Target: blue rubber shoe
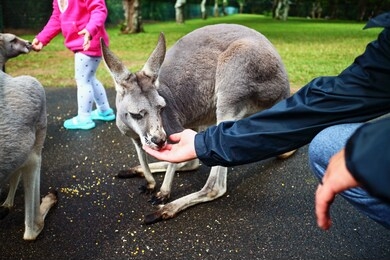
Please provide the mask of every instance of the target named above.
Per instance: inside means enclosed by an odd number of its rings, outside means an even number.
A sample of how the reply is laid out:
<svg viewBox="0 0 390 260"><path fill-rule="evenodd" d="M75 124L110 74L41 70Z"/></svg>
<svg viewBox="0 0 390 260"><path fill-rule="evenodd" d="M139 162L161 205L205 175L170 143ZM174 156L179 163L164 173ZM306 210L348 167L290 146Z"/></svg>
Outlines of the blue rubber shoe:
<svg viewBox="0 0 390 260"><path fill-rule="evenodd" d="M79 119L81 118L77 116L72 118L64 121L64 126L66 129L77 130L75 129L87 130L91 129L95 127L95 122L94 122L90 119Z"/></svg>
<svg viewBox="0 0 390 260"><path fill-rule="evenodd" d="M103 112L101 112L97 109L93 110L91 114L91 119L94 120L111 121L115 119L115 114L112 108L109 109Z"/></svg>

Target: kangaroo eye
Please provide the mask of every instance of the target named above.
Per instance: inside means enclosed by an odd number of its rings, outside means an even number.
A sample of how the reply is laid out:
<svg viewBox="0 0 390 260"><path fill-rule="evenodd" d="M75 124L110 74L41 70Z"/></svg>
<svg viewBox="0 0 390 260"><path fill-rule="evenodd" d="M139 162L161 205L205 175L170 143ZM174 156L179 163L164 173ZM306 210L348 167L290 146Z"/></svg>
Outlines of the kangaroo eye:
<svg viewBox="0 0 390 260"><path fill-rule="evenodd" d="M140 114L138 114L130 113L130 115L133 119L138 120L142 119L144 117Z"/></svg>

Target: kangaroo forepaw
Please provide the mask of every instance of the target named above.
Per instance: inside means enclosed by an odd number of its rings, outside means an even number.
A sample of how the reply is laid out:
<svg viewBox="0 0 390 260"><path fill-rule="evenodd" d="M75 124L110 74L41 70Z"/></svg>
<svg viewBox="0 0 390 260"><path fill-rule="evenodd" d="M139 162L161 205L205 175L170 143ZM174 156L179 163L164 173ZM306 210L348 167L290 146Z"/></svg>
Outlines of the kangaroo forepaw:
<svg viewBox="0 0 390 260"><path fill-rule="evenodd" d="M0 209L0 219L3 219L4 218L9 214L10 210L8 207L1 206Z"/></svg>
<svg viewBox="0 0 390 260"><path fill-rule="evenodd" d="M145 194L147 195L154 194L152 193L156 190L155 189L151 189L146 186L148 185L140 185L142 186L138 186L140 187L138 188L141 194Z"/></svg>
<svg viewBox="0 0 390 260"><path fill-rule="evenodd" d="M57 203L58 199L58 191L52 188L52 189L49 190L47 195L45 196L48 196L52 198L54 201L55 199Z"/></svg>
<svg viewBox="0 0 390 260"><path fill-rule="evenodd" d="M168 197L166 197L154 195L155 196L151 196L153 197L149 200L147 201L149 202L153 205L159 205L164 204L168 201Z"/></svg>

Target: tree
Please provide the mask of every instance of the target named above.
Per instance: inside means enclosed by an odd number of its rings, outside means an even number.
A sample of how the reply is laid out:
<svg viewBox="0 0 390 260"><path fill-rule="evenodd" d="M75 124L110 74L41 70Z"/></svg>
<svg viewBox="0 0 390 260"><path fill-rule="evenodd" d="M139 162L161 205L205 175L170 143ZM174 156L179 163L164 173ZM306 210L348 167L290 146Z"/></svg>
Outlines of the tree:
<svg viewBox="0 0 390 260"><path fill-rule="evenodd" d="M219 11L218 0L215 0L214 3L214 9L213 14L214 12L214 17L218 17L219 15Z"/></svg>
<svg viewBox="0 0 390 260"><path fill-rule="evenodd" d="M184 7L186 3L186 0L176 0L175 6L175 12L176 22L182 24L184 23Z"/></svg>
<svg viewBox="0 0 390 260"><path fill-rule="evenodd" d="M0 33L3 33L4 26L3 25L3 7L2 9L3 2L0 2Z"/></svg>
<svg viewBox="0 0 390 260"><path fill-rule="evenodd" d="M202 19L207 19L207 15L206 4L206 0L201 0L200 8L201 10Z"/></svg>
<svg viewBox="0 0 390 260"><path fill-rule="evenodd" d="M243 12L244 7L245 3L245 0L237 0L239 7L239 13L242 14Z"/></svg>
<svg viewBox="0 0 390 260"><path fill-rule="evenodd" d="M221 2L220 0L215 0L214 3L214 17L218 17L219 15L219 2ZM222 10L223 15L227 16L225 15L227 15L226 8L227 4L228 6L228 1L226 0L222 0Z"/></svg>
<svg viewBox="0 0 390 260"><path fill-rule="evenodd" d="M289 10L289 6L290 4L289 0L274 0L273 3L273 9L272 7L273 14L273 18L278 19L283 19L284 21L287 20Z"/></svg>
<svg viewBox="0 0 390 260"><path fill-rule="evenodd" d="M122 0L123 7L125 19L125 21L121 29L122 33L128 34L131 33L138 33L143 32L142 20L141 11L140 0Z"/></svg>
<svg viewBox="0 0 390 260"><path fill-rule="evenodd" d="M322 11L321 2L319 1L317 1L312 3L311 16L313 19L317 18L321 18Z"/></svg>

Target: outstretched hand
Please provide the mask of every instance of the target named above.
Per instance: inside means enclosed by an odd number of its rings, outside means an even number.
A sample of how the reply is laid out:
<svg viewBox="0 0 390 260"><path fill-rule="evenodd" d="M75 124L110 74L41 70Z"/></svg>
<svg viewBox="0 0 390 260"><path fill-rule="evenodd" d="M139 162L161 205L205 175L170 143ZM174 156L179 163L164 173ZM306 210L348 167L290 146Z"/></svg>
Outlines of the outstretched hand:
<svg viewBox="0 0 390 260"><path fill-rule="evenodd" d="M196 133L194 130L187 129L179 133L173 134L168 138L175 144L168 144L158 151L150 148L144 144L143 148L146 152L159 160L177 163L191 160L197 158L196 153L194 145L194 141Z"/></svg>
<svg viewBox="0 0 390 260"><path fill-rule="evenodd" d="M84 29L79 32L78 31L78 35L83 35L84 39L83 45L83 49L84 51L88 50L90 46L90 42L92 38L89 32L87 31L89 30Z"/></svg>
<svg viewBox="0 0 390 260"><path fill-rule="evenodd" d="M345 155L345 150L343 149L332 157L329 162L329 164L322 180L322 184L319 185L316 191L315 209L317 221L318 226L323 230L327 230L331 227L332 223L330 216L330 207L334 200L336 195L341 192L351 188L359 186L359 184L354 178L349 171L346 166Z"/></svg>
<svg viewBox="0 0 390 260"><path fill-rule="evenodd" d="M32 49L37 52L39 52L43 47L42 41L41 43L37 38L34 38L32 42Z"/></svg>

